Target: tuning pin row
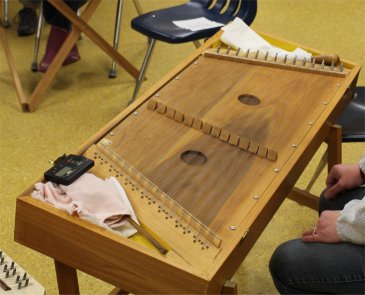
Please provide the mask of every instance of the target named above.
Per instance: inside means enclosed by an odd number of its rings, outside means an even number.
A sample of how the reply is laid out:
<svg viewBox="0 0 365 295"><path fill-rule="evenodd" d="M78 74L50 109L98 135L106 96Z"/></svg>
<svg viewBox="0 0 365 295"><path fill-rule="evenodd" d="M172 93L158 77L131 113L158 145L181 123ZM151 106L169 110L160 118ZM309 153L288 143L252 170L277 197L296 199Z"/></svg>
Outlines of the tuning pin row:
<svg viewBox="0 0 365 295"><path fill-rule="evenodd" d="M303 58L301 63L297 65L298 57L299 56L295 55L294 56L291 61L288 58L288 54L285 54L282 60L282 64L295 65L305 67L307 67L307 63L309 64L308 67L316 68L316 58L311 58L309 62L306 57ZM244 54L243 52L243 57L245 58L249 58L250 56L251 50L249 47ZM279 59L279 52L276 52L273 58L273 62L278 63L276 62L280 62ZM258 60L260 54L260 50L257 50L253 56L254 60ZM320 69L323 70L326 68L324 59L322 60L319 66ZM332 71L336 71L336 68L333 60L331 64L328 68ZM266 52L264 56L264 61L268 61L269 55L269 51L266 51ZM344 68L343 64L341 62L341 65L337 67L339 72L343 72ZM220 43L217 47L216 53L219 54L221 50L222 43ZM231 50L231 46L228 46L226 52L224 53L228 56ZM240 47L235 53L237 57L240 55L241 49Z"/></svg>

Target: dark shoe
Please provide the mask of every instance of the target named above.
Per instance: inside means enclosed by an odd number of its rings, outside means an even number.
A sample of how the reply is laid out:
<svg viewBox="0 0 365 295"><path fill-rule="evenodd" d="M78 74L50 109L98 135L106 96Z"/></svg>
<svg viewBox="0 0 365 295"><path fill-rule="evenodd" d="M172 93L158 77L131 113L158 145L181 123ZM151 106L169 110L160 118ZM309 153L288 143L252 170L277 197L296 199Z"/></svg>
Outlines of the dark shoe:
<svg viewBox="0 0 365 295"><path fill-rule="evenodd" d="M25 7L19 11L19 22L18 26L17 31L18 36L26 36L34 34L36 32L37 24L37 15L35 10L31 8L27 7Z"/></svg>
<svg viewBox="0 0 365 295"><path fill-rule="evenodd" d="M47 42L45 55L43 57L38 70L41 72L46 72L48 68L69 34L69 32L61 28L52 25L50 32ZM80 56L76 45L74 45L70 52L63 63L63 65L68 65L80 60Z"/></svg>

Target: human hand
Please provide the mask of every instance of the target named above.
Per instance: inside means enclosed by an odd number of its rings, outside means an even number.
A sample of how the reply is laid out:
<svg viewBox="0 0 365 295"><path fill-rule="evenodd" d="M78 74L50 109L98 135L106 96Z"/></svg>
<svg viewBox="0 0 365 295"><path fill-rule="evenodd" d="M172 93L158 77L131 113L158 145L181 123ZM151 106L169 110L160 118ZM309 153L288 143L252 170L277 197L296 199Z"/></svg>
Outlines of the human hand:
<svg viewBox="0 0 365 295"><path fill-rule="evenodd" d="M308 230L302 234L302 241L307 242L316 242L333 243L337 243L341 241L336 229L336 222L340 214L340 210L332 211L327 210L323 211L314 229L315 230Z"/></svg>
<svg viewBox="0 0 365 295"><path fill-rule="evenodd" d="M339 164L334 166L333 166L330 172L327 177L326 183L327 185L327 189L324 194L324 197L329 198L333 198L339 193L345 190L357 187L363 184L364 181L362 175L359 165L355 164L352 165L348 164Z"/></svg>

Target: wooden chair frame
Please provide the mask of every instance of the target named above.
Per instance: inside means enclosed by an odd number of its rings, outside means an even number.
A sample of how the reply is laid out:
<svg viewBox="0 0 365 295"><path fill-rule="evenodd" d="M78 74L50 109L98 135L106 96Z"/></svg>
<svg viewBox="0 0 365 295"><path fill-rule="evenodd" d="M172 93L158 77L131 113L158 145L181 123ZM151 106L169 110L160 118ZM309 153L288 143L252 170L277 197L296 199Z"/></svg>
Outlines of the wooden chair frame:
<svg viewBox="0 0 365 295"><path fill-rule="evenodd" d="M93 29L87 23L101 2L101 0L90 0L80 17L69 8L63 1L49 0L52 5L73 23L73 29L64 43L45 74L39 82L29 99L24 94L12 54L7 40L5 31L3 27L0 27L0 33L1 39L11 72L22 110L32 112L36 109L40 102L42 96L54 79L64 60L67 55L80 36L81 32L85 34L88 37L108 55L131 75L136 79L138 78L139 72L135 67L107 42Z"/></svg>

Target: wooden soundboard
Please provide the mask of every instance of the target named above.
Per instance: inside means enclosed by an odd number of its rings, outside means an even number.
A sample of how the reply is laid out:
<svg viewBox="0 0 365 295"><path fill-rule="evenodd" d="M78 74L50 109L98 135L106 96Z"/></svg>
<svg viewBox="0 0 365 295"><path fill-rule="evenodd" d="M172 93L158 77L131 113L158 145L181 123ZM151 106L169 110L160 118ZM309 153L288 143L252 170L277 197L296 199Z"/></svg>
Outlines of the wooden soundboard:
<svg viewBox="0 0 365 295"><path fill-rule="evenodd" d="M192 56L112 121L78 151L96 162L92 172L101 177L115 176L124 188L142 225L168 252L164 254L153 247L119 236L26 196L17 198L15 240L55 259L60 292L78 293L75 268L88 273L131 293L168 293L175 294L223 293L225 282L231 278L284 199L293 188L296 181L319 146L326 138L333 122L346 106L351 98L360 67L347 62L340 66L285 61L255 53L249 54L217 49L218 33Z"/></svg>

